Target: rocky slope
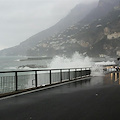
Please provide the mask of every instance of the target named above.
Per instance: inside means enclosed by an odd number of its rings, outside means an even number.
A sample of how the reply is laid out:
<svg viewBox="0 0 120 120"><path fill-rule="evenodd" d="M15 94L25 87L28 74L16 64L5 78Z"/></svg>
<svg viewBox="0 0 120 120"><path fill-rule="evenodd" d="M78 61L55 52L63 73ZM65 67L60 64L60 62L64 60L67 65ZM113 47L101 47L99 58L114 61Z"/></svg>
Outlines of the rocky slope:
<svg viewBox="0 0 120 120"><path fill-rule="evenodd" d="M48 39L49 41L49 37L55 35L53 34L57 34L61 31L62 31L71 25L72 25L78 22L83 19L86 15L88 15L89 12L97 6L97 2L93 2L95 3L87 4L80 4L76 6L76 7L72 9L70 13L64 18L59 21L58 23L51 27L43 31L36 34L37 35L32 36L26 40L24 42L20 43L20 45L0 51L0 55L28 55L27 52L28 51L36 45L41 41L45 41L45 43ZM32 55L35 55L33 54L29 54Z"/></svg>
<svg viewBox="0 0 120 120"><path fill-rule="evenodd" d="M120 49L120 26L120 10L119 1L117 0L113 2L113 1L100 0L100 1L97 8L92 12L84 19L80 22L79 22L75 25L73 25L69 27L65 30L59 33L50 37L49 40L45 41L40 41L35 47L31 48L28 52L28 54L52 56L56 54L63 54L70 55L74 53L75 51L79 51L81 53L87 54L90 56L102 56L106 55L113 56L119 55ZM108 3L107 5L108 2L110 6L109 10L108 12ZM104 9L104 10L101 8L105 8L107 9L107 11ZM97 13L102 13L103 11L103 14L99 14Z"/></svg>
<svg viewBox="0 0 120 120"><path fill-rule="evenodd" d="M51 28L36 35L31 37L31 38L24 42L19 45L19 46L4 50L0 52L2 54L7 54L20 55L24 53L28 55L48 56L61 55L65 54L66 55L72 55L75 51L79 51L81 53L86 54L90 56L102 56L106 55L113 56L120 55L120 0L100 0L97 7L95 8L88 14L88 12L81 17L81 19L79 15L76 15L77 19L76 21L71 17L75 17L76 12L70 11L74 14L72 16L69 14L65 19L60 21L59 23ZM52 29L56 27L55 26L59 26L61 24L66 27L62 27L56 32L52 32L56 29ZM70 18L71 23L67 24L67 20L68 22ZM78 5L75 9L78 11L77 9ZM61 22L61 21L63 21L65 22ZM49 32L48 33L48 34L45 33ZM47 36L45 37L42 36Z"/></svg>
<svg viewBox="0 0 120 120"><path fill-rule="evenodd" d="M103 55L116 56L116 53L119 52L120 48L120 10L115 10L110 13L104 18L98 19L93 22L94 23L83 25L81 28L81 25L71 26L64 31L60 33L50 37L49 40L50 41L40 41L35 47L31 48L28 54L43 55L52 56L56 54L63 54L70 55L74 53L75 51L79 51L81 53L87 53L88 55L95 56Z"/></svg>

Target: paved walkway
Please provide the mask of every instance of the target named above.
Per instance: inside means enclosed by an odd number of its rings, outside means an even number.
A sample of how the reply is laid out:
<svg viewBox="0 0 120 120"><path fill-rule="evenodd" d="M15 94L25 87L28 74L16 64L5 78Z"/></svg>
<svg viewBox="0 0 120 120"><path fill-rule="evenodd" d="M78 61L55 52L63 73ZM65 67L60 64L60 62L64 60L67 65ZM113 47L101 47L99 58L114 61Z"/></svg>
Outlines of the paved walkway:
<svg viewBox="0 0 120 120"><path fill-rule="evenodd" d="M119 78L120 73L113 73L111 74L107 74L106 76L94 77L86 79L82 81L78 81L74 82L68 84L53 88L50 88L45 90L32 93L18 96L6 99L0 100L0 120L116 120L120 119L120 85L119 87L120 80L120 76Z"/></svg>

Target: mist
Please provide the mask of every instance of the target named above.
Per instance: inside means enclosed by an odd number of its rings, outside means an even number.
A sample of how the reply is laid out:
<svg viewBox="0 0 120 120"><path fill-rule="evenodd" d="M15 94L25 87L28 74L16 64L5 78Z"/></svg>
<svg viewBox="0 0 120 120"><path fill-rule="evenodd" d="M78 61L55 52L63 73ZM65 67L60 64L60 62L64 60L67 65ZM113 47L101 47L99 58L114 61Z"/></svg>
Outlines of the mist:
<svg viewBox="0 0 120 120"><path fill-rule="evenodd" d="M85 57L81 54L77 52L75 52L72 56L71 58L67 58L66 56L55 56L52 60L52 62L47 66L50 68L54 68L52 69L57 68L59 68L57 69L62 68L78 68L91 67L92 65L92 58L91 58L87 56Z"/></svg>
<svg viewBox="0 0 120 120"><path fill-rule="evenodd" d="M87 68L87 67L91 69L91 76L102 76L106 75L104 73L104 66L107 65L105 66L110 65L115 65L115 62L113 61L107 61L95 62L94 59L88 56L85 56L76 51L72 56L72 57L69 58L65 56L55 56L52 60L47 66L49 67L47 68L54 69L58 69L73 68ZM117 70L113 68L112 70L110 67L110 70L114 71Z"/></svg>
<svg viewBox="0 0 120 120"><path fill-rule="evenodd" d="M82 3L84 3L83 0L0 0L0 19L1 17L0 26L0 34L1 32L0 38L0 42L1 42L0 46L0 50L6 48L11 47L17 45L21 42L24 41L35 34L41 31L46 29L55 24L61 19L67 15L73 7L74 8L77 4ZM89 2L98 1L96 0L87 0L87 2L85 0L85 3L91 3Z"/></svg>

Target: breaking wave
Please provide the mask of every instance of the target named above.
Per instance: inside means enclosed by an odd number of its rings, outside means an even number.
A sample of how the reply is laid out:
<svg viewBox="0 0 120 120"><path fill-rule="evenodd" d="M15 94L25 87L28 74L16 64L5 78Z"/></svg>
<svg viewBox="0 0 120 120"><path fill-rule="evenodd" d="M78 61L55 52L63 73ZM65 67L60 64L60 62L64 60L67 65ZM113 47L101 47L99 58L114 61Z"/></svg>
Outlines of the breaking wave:
<svg viewBox="0 0 120 120"><path fill-rule="evenodd" d="M75 52L72 56L71 58L67 58L66 56L55 56L52 60L50 64L47 66L50 68L58 68L56 69L65 68L76 68L91 67L92 65L92 59L91 58L87 56L88 57L85 57L81 54L77 53L79 52Z"/></svg>

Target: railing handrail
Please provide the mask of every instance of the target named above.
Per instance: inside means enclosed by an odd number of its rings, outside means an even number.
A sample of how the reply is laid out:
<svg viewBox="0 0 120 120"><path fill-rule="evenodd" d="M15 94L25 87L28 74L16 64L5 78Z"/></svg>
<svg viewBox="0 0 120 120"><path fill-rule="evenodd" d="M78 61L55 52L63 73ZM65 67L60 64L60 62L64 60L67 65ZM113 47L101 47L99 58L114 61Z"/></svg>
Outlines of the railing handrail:
<svg viewBox="0 0 120 120"><path fill-rule="evenodd" d="M85 67L81 68L65 68L53 69L41 69L27 70L15 70L11 71L13 70L9 71L0 71L0 73L8 73L21 72L29 72L42 71L48 71L53 70L51 71L60 70L69 70L70 69L70 70L74 69L78 70L76 69L82 69L80 70L85 69L90 69L92 67Z"/></svg>
<svg viewBox="0 0 120 120"><path fill-rule="evenodd" d="M71 68L55 69L44 69L36 70L38 69L32 70L24 70L20 71L22 70L17 71L19 70L11 71L0 71L1 77L0 75L0 80L1 84L6 91L8 89L6 88L10 88L8 90L12 88L12 91L16 91L24 89L35 88L41 87L40 86L44 83L40 82L46 80L48 81L43 84L47 85L51 85L57 83L61 83L65 81L68 81L77 79L85 77L90 76L91 72L91 67L86 67L82 68ZM27 82L28 87L24 86L24 88L22 88L23 84L26 80ZM29 84L31 85L33 86L29 86ZM9 74L13 73L12 74L12 75ZM27 72L27 75L24 75L26 74ZM22 79L23 83L21 81ZM24 72L25 74L23 74ZM12 83L11 81L12 79ZM34 85L33 83L34 81ZM8 87L6 87L7 85ZM25 77L26 76L28 77Z"/></svg>

